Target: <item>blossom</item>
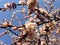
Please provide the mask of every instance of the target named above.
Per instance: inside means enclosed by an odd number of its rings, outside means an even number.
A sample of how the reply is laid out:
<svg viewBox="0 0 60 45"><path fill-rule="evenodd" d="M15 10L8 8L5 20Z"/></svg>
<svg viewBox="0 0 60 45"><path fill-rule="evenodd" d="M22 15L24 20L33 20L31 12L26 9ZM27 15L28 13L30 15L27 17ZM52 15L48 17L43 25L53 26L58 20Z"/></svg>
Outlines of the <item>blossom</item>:
<svg viewBox="0 0 60 45"><path fill-rule="evenodd" d="M20 27L19 29L18 27L18 30L22 30L24 29Z"/></svg>
<svg viewBox="0 0 60 45"><path fill-rule="evenodd" d="M47 45L45 41L41 41L41 45Z"/></svg>
<svg viewBox="0 0 60 45"><path fill-rule="evenodd" d="M46 35L47 33L48 32L44 31L41 27L40 30L40 35Z"/></svg>
<svg viewBox="0 0 60 45"><path fill-rule="evenodd" d="M53 25L56 25L58 23L56 21L52 21Z"/></svg>
<svg viewBox="0 0 60 45"><path fill-rule="evenodd" d="M26 42L21 45L31 45L27 42Z"/></svg>
<svg viewBox="0 0 60 45"><path fill-rule="evenodd" d="M26 22L25 25L27 29L32 30L36 28L37 28L37 24L34 22Z"/></svg>
<svg viewBox="0 0 60 45"><path fill-rule="evenodd" d="M22 45L22 43L17 42L17 45Z"/></svg>
<svg viewBox="0 0 60 45"><path fill-rule="evenodd" d="M59 19L60 11L59 9L57 10L52 9L54 8L53 2L55 1L53 0L43 0L47 3L49 3L47 4L51 7L44 7L46 8L42 7L39 7L38 3L39 5L39 0L19 0L19 2L17 5L15 2L9 3L8 1L5 5L4 3L4 8L0 8L0 10L5 11L8 9L14 9L18 6L24 5L22 6L24 7L25 4L26 6L27 4L28 9L28 13L27 13L25 8L22 8L21 6L22 10L17 10L14 12L13 13L10 21L9 22L6 20L5 19L3 24L2 22L0 25L1 28L7 29L7 31L1 33L0 36L0 37L6 35L4 34L9 34L12 39L12 43L14 43L11 45L55 45L52 43L58 42L59 43L58 39L59 41L58 37L59 38L58 36L60 36L60 22L59 21L60 17ZM16 18L17 19L19 24L21 24L20 21L19 17L16 17L18 16L14 14L18 13L20 12L24 14L24 16L21 17L21 21L23 22L22 25L16 26L11 23L15 20L13 19ZM14 32L12 31L16 30L20 32L21 33L17 34ZM33 43L35 44L32 44L28 41L31 41ZM15 35L10 34L10 32L14 34ZM28 19L28 21L26 20L23 19ZM1 41L0 44L2 44ZM37 43L38 44L35 43L36 41ZM27 14L27 17L26 15ZM22 21L23 20L25 21Z"/></svg>
<svg viewBox="0 0 60 45"><path fill-rule="evenodd" d="M19 4L24 5L25 5L25 1L24 0L20 0L19 3Z"/></svg>
<svg viewBox="0 0 60 45"><path fill-rule="evenodd" d="M57 40L58 39L54 38L50 40L53 42L56 42Z"/></svg>
<svg viewBox="0 0 60 45"><path fill-rule="evenodd" d="M35 9L38 9L38 0L27 0L26 5L27 3L28 9L28 14L32 14L33 11L34 13Z"/></svg>
<svg viewBox="0 0 60 45"><path fill-rule="evenodd" d="M47 10L46 10L43 8L39 8L40 12L43 13L48 14Z"/></svg>
<svg viewBox="0 0 60 45"><path fill-rule="evenodd" d="M38 4L38 0L27 0L27 5L30 6L36 7Z"/></svg>

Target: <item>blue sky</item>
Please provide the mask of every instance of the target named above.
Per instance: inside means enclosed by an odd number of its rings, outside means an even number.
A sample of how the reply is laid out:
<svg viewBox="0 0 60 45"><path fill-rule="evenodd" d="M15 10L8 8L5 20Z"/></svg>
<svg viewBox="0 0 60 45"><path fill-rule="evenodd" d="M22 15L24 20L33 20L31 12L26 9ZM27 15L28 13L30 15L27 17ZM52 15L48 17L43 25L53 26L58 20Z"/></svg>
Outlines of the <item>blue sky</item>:
<svg viewBox="0 0 60 45"><path fill-rule="evenodd" d="M6 10L8 11L2 12L0 10L0 22L3 22L3 18L4 20L5 18L9 20L10 20L11 16L13 12L19 9L21 9L21 5L20 8L18 5L17 9L11 10L12 11ZM1 37L0 38L0 42L1 40L6 43L7 43L7 45L11 44L11 39L9 35L8 34ZM0 7L2 7L3 8L5 3L8 2L14 2L18 3L19 0L0 0ZM57 1L53 4L57 7L55 8L60 8L60 0L55 0ZM40 5L44 6L46 4L42 1L44 0L39 0L40 4ZM3 29L0 29L0 33L1 33L6 30ZM17 21L15 21L14 24L17 24ZM25 6L25 8L26 8L26 7ZM18 15L19 15L19 14L18 13ZM16 31L15 30L15 32L16 32Z"/></svg>

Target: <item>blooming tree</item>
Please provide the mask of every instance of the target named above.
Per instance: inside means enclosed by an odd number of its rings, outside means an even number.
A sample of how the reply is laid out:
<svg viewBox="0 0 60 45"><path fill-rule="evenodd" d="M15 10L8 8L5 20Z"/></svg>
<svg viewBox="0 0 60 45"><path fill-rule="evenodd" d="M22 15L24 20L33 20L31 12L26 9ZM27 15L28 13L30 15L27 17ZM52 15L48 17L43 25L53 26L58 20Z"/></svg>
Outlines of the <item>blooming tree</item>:
<svg viewBox="0 0 60 45"><path fill-rule="evenodd" d="M4 11L8 10L12 10L17 8L17 6L22 6L23 8L21 10L17 10L14 12L13 13L10 20L9 21L6 19L5 18L3 23L0 23L0 28L3 29L1 28L6 29L6 31L1 33L0 36L0 37L6 35L4 34L9 34L12 39L12 43L9 45L59 45L60 41L60 9L54 9L54 4L52 4L56 1L54 0L42 0L46 3L46 7L45 5L44 7L39 5L39 0L19 0L19 2L17 5L15 2L9 3L8 1L5 5L4 3L4 8L0 8L0 11L6 12ZM14 25L13 23L15 18L16 18L19 24L20 25ZM23 15L23 17L21 18L16 15L16 13L22 13ZM12 31L16 31L15 30L20 32L20 34L16 34L15 32ZM26 8L25 10L24 6L27 6L28 7L28 11L26 11ZM26 19L28 20L24 22L24 24L21 23L21 21L25 20ZM7 45L1 41L0 44L3 45L1 44ZM12 33L15 35L10 34Z"/></svg>

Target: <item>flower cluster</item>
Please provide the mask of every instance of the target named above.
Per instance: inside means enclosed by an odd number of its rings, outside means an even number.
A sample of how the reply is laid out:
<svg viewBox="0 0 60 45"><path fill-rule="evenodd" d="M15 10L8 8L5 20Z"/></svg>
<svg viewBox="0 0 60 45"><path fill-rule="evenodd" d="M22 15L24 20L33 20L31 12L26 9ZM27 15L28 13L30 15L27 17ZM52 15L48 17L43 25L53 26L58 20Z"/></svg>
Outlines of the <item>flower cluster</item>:
<svg viewBox="0 0 60 45"><path fill-rule="evenodd" d="M59 45L60 41L60 15L59 17L60 13L60 9L54 10L53 7L54 7L53 4L54 0L49 1L45 0L43 1L45 2L51 7L44 7L46 8L42 7L39 7L38 3L40 2L37 0L19 0L19 4L13 3L15 2L11 3L7 2L4 6L6 6L4 8L0 8L0 10L6 11L4 10L9 9L15 9L18 4L20 6L21 5L25 6L23 5L27 5L28 9L28 13L25 8L22 8L22 10L18 10L14 12L13 13L10 21L4 20L4 22L2 23L0 23L0 28L6 29L6 31L1 33L0 36L0 37L6 35L4 34L9 34L9 35L12 39L12 44L10 45ZM18 20L19 25L15 26L16 25L12 24L15 18ZM23 16L22 19L15 14L18 13L22 13L21 17L23 14L24 18ZM18 34L13 31L19 31L19 34ZM21 22L22 21L25 20L24 23L23 25ZM15 35L10 34L10 32L14 34ZM25 18L26 19L28 20L26 22ZM3 43L1 42L0 42L1 44Z"/></svg>
<svg viewBox="0 0 60 45"><path fill-rule="evenodd" d="M16 4L13 2L11 5L8 1L6 4L4 4L5 9L15 9L16 8Z"/></svg>

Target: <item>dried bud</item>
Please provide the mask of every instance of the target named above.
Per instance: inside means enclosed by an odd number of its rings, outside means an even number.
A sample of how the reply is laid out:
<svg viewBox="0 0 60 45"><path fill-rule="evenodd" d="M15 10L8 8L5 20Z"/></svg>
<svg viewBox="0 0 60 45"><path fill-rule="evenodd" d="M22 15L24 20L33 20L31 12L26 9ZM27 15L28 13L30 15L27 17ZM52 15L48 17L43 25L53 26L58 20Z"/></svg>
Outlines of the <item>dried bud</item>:
<svg viewBox="0 0 60 45"><path fill-rule="evenodd" d="M12 2L14 3L11 4L13 9L17 8L16 7L16 3Z"/></svg>
<svg viewBox="0 0 60 45"><path fill-rule="evenodd" d="M3 9L1 8L0 8L1 11Z"/></svg>

